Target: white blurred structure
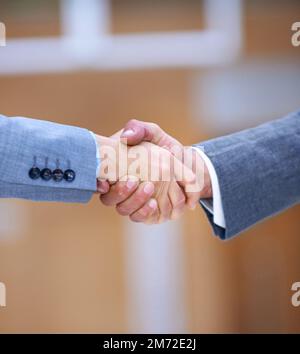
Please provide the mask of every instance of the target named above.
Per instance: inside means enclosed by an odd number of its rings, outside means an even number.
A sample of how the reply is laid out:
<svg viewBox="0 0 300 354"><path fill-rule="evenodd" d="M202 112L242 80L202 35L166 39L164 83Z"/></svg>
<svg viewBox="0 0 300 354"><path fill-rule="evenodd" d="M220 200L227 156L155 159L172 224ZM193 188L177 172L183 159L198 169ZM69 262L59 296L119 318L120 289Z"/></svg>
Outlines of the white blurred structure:
<svg viewBox="0 0 300 354"><path fill-rule="evenodd" d="M6 50L1 50L0 61L0 75L25 74L71 71L86 68L96 70L120 70L167 67L188 67L213 66L232 62L239 54L241 43L241 6L242 0L204 0L204 15L207 29L191 32L172 32L110 35L110 0L61 0L61 26L63 34L61 37L45 38L24 38L8 40Z"/></svg>
<svg viewBox="0 0 300 354"><path fill-rule="evenodd" d="M127 295L128 299L127 314L129 331L133 333L182 333L187 330L186 305L186 299L184 279L184 255L182 251L184 247L182 236L182 226L179 220L159 225L146 226L142 224L136 224L128 222L124 248L127 250L127 254L125 267L127 274Z"/></svg>
<svg viewBox="0 0 300 354"><path fill-rule="evenodd" d="M282 117L288 113L293 111L299 109L300 95L300 69L298 61L280 57L272 60L253 59L224 68L220 68L203 72L193 76L191 88L191 104L193 117L196 122L199 122L199 117L206 117L205 126L215 135L222 134L251 126L257 125L266 121ZM201 104L205 101L205 105Z"/></svg>

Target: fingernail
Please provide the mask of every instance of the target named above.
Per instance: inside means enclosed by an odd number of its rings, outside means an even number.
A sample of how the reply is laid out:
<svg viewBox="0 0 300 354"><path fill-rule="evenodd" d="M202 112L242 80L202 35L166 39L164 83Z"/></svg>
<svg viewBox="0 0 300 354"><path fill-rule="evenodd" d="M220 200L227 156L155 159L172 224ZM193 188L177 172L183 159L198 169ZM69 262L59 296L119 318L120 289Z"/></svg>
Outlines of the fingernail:
<svg viewBox="0 0 300 354"><path fill-rule="evenodd" d="M130 129L123 131L121 135L123 137L129 137L135 134L134 130L133 129Z"/></svg>
<svg viewBox="0 0 300 354"><path fill-rule="evenodd" d="M152 183L147 183L144 188L145 189L143 189L146 194L152 194L154 190L154 187Z"/></svg>
<svg viewBox="0 0 300 354"><path fill-rule="evenodd" d="M137 182L133 180L128 180L126 184L126 187L130 190L135 187Z"/></svg>
<svg viewBox="0 0 300 354"><path fill-rule="evenodd" d="M148 204L151 209L156 209L157 205L157 203L155 199L150 199L149 203Z"/></svg>

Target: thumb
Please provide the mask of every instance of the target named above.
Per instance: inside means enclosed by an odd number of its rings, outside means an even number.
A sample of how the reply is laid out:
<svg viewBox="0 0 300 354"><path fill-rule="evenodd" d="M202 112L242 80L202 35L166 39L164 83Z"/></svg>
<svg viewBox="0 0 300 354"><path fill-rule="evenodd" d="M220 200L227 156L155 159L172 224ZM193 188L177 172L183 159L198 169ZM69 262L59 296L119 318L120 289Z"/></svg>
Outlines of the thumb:
<svg viewBox="0 0 300 354"><path fill-rule="evenodd" d="M110 186L108 182L103 180L97 180L97 192L101 194L105 194L109 191L110 187Z"/></svg>
<svg viewBox="0 0 300 354"><path fill-rule="evenodd" d="M125 126L121 134L121 139L126 139L127 145L137 145L146 140L147 132L147 127L144 126L143 122L140 122L136 120L130 120Z"/></svg>

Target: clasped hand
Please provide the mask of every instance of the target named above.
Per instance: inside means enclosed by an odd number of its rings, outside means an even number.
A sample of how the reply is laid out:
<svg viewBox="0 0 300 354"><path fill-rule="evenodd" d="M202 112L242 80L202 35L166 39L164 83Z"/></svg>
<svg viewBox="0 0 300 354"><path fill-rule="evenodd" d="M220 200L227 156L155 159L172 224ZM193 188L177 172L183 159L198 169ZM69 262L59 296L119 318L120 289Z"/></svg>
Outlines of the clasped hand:
<svg viewBox="0 0 300 354"><path fill-rule="evenodd" d="M198 153L190 147L184 147L178 141L167 134L156 124L143 122L135 120L131 120L126 124L125 128L109 138L97 136L101 164L98 179L98 191L103 204L109 206L115 206L118 213L124 216L129 216L132 221L154 224L176 219L181 216L186 208L194 209L200 198L211 198L211 185L209 176L206 166Z"/></svg>

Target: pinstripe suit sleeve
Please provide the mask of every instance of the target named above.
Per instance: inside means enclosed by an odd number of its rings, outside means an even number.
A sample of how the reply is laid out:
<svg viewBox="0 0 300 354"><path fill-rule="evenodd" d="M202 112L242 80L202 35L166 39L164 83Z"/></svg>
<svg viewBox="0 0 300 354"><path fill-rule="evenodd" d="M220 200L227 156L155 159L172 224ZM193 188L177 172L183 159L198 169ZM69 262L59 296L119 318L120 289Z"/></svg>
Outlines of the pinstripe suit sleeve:
<svg viewBox="0 0 300 354"><path fill-rule="evenodd" d="M212 162L218 177L226 226L225 230L213 224L213 218L208 215L210 221L216 234L222 239L227 239L240 233L251 226L300 202L300 112L291 114L284 118L250 129L230 135L211 140L197 145L201 147Z"/></svg>
<svg viewBox="0 0 300 354"><path fill-rule="evenodd" d="M89 131L81 128L57 124L50 122L20 117L10 117L0 116L0 198L20 198L43 201L88 202L96 189L96 148L94 140ZM58 167L62 170L70 168L76 172L76 179L71 183L64 180L57 182L53 180L45 181L41 178L34 180L30 178L28 172L34 164L41 169L46 166L52 170Z"/></svg>

